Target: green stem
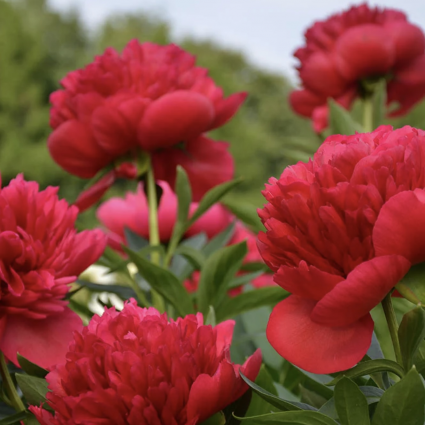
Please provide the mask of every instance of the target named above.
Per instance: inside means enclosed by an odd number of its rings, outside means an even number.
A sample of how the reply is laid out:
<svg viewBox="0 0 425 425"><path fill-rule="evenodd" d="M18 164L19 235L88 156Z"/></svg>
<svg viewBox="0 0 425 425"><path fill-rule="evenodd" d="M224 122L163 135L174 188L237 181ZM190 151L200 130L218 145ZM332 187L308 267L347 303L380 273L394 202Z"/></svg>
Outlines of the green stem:
<svg viewBox="0 0 425 425"><path fill-rule="evenodd" d="M363 99L363 128L365 132L369 132L373 131L373 104L372 99L374 98L371 95L367 96Z"/></svg>
<svg viewBox="0 0 425 425"><path fill-rule="evenodd" d="M147 190L147 196L149 215L149 238L150 246L155 247L160 245L158 217L158 202L155 183L155 179L152 164L149 163L146 180ZM152 290L152 301L155 308L162 313L165 311L165 306L163 298L156 291ZM158 251L151 251L151 260L153 264L160 266L160 255Z"/></svg>
<svg viewBox="0 0 425 425"><path fill-rule="evenodd" d="M14 409L18 412L25 411L25 407L22 401L17 392L11 377L8 370L4 355L0 351L0 372L3 382L3 386L5 390L6 394L10 401Z"/></svg>
<svg viewBox="0 0 425 425"><path fill-rule="evenodd" d="M393 306L391 296L391 292L383 299L382 304L388 326L393 346L397 363L399 363L403 368L403 361L400 346L398 335L398 324L396 318L395 312Z"/></svg>

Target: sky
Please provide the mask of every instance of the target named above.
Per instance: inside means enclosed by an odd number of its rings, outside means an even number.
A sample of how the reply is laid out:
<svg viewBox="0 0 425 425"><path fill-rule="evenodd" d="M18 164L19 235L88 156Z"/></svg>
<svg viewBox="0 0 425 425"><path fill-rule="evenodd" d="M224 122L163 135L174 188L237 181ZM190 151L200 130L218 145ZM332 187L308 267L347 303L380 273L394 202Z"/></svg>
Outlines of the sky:
<svg viewBox="0 0 425 425"><path fill-rule="evenodd" d="M292 56L295 49L303 44L303 32L316 20L321 20L358 2L343 0L48 0L56 10L65 11L73 8L78 9L88 29L94 29L108 16L121 12L151 11L171 24L172 35L177 38L187 35L212 39L225 46L243 51L252 62L265 68L283 73L296 82L296 74L294 67L297 62ZM409 20L425 29L425 0L388 0L376 1L368 1L369 5L402 9L408 16Z"/></svg>

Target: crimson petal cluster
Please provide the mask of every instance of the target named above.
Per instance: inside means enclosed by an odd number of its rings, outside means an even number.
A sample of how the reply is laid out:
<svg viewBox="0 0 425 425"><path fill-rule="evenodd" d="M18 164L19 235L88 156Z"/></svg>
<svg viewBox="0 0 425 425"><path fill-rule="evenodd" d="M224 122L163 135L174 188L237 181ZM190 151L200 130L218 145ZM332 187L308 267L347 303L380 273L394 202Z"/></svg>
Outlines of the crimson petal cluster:
<svg viewBox="0 0 425 425"><path fill-rule="evenodd" d="M301 162L284 170L279 179L272 178L263 193L268 202L259 214L267 230L259 234L259 249L264 260L275 273L274 281L292 294L273 309L267 328L267 335L270 342L283 357L303 369L316 373L329 373L348 369L360 361L369 348L374 325L369 311L381 301L403 277L412 265L425 261L425 132L410 127L394 130L386 125L373 132L348 136L337 135L328 137L309 163Z"/></svg>
<svg viewBox="0 0 425 425"><path fill-rule="evenodd" d="M324 21L317 21L305 33L306 45L296 51L294 55L300 62L298 71L304 89L291 92L290 101L293 108L298 114L312 118L315 131L320 132L327 127L328 115L327 98L333 98L347 110L360 93L360 80L384 77L388 80L387 89L388 103L397 102L398 106L390 116L403 115L425 96L425 36L421 29L407 21L406 15L399 10L372 8L365 4L351 8L343 13L333 15Z"/></svg>
<svg viewBox="0 0 425 425"><path fill-rule="evenodd" d="M140 43L136 40L131 40L120 55L111 47L83 69L71 72L61 82L63 88L50 95L52 104L50 124L54 131L49 137L48 144L51 155L60 166L70 173L83 178L91 178L108 165L122 158L136 159L138 150L143 150L151 155L155 171L159 178L174 184L176 164L184 166L191 182L194 196L197 200L210 188L233 177L233 160L227 149L227 143L213 141L202 134L222 125L233 116L245 98L247 93L236 93L224 99L223 92L207 74L207 69L195 66L195 58L176 45L161 46L151 43Z"/></svg>
<svg viewBox="0 0 425 425"><path fill-rule="evenodd" d="M67 354L65 363L57 366L46 377L51 391L47 393L48 404L54 410L55 414L34 406L30 408L42 425L69 425L85 423L101 423L107 425L139 425L143 424L172 425L195 425L202 422L240 397L248 388L239 375L239 369L252 380L256 379L261 363L261 354L258 349L242 366L231 363L229 352L234 325L234 321L226 321L214 327L203 325L202 314L190 315L173 321L153 308L145 309L137 307L134 300L130 300L121 312L107 308L101 317L95 316L83 331L76 334Z"/></svg>
<svg viewBox="0 0 425 425"><path fill-rule="evenodd" d="M50 367L64 356L74 331L82 329L82 322L78 315L69 309L64 298L69 290L69 284L75 281L78 275L99 258L106 246L106 239L100 230L77 232L74 225L78 212L76 207L68 205L65 200L59 200L57 194L58 188L49 187L41 192L36 182L26 182L21 175L0 190L0 348L8 359L17 365L17 352L43 367Z"/></svg>

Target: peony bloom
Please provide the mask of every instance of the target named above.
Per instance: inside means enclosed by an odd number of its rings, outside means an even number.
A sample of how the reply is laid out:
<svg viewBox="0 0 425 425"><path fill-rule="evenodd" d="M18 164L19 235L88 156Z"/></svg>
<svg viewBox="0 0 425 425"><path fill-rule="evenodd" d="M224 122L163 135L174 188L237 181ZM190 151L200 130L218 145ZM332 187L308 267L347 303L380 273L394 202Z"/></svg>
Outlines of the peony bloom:
<svg viewBox="0 0 425 425"><path fill-rule="evenodd" d="M149 214L147 200L142 186L140 183L136 193L127 192L124 199L117 197L112 198L101 204L97 211L97 219L107 228L108 243L111 247L117 250L121 250L121 244L125 243L125 238L124 229L127 228L146 239L149 239ZM232 222L233 216L221 204L217 204L212 207L202 216L187 230L186 235L188 237L204 232L210 239L225 229ZM159 204L158 211L159 233L161 242L166 243L170 240L177 215L178 202L176 194L173 192L167 182L163 181L158 182L163 192ZM197 208L198 204L194 202L190 206L190 213L193 213Z"/></svg>
<svg viewBox="0 0 425 425"><path fill-rule="evenodd" d="M77 276L100 257L107 241L100 230L84 231L77 234L74 225L78 212L76 207L68 205L65 200L59 200L57 196L57 188L50 187L40 192L37 182L27 182L20 175L0 191L0 209L2 218L0 224L0 250L1 254L0 269L1 286L0 291L0 349L8 359L17 365L17 352L42 367L50 367L65 355L74 331L82 329L82 322L78 315L69 309L64 298L69 289L68 285L76 280Z"/></svg>
<svg viewBox="0 0 425 425"><path fill-rule="evenodd" d="M203 325L202 314L192 315L169 321L154 308L144 309L136 306L135 300L131 300L120 313L108 308L101 317L95 316L83 331L76 334L67 354L65 363L57 366L46 376L51 392L47 393L48 404L55 411L55 415L35 406L29 407L42 425L97 423L116 425L130 424L185 425L199 424L240 397L248 388L239 375L239 369L252 380L256 379L261 363L261 354L258 349L242 366L233 364L230 360L230 345L235 322L229 320L214 327Z"/></svg>
<svg viewBox="0 0 425 425"><path fill-rule="evenodd" d="M207 69L195 66L195 57L175 45L163 46L131 40L120 56L112 47L83 69L71 72L61 82L63 89L53 93L50 99L52 104L50 124L53 129L48 141L49 150L54 160L63 168L70 173L83 178L91 178L105 167L119 160L137 159L140 150L150 155L158 178L174 184L176 174L175 165L180 164L187 172L193 188L194 197L198 200L210 188L233 177L233 160L224 142L215 142L202 134L226 123L236 112L246 97L246 93L236 93L224 99L223 92L207 74Z"/></svg>
<svg viewBox="0 0 425 425"><path fill-rule="evenodd" d="M301 115L312 118L314 130L320 132L327 127L328 108L327 101L329 97L333 98L344 108L349 109L354 99L360 95L361 80L388 79L387 87L388 103L397 102L399 107L389 115L396 116L404 114L425 96L425 36L420 28L408 22L405 14L397 10L372 8L363 3L342 13L334 15L324 21L315 22L305 33L306 44L293 55L301 62L297 69L304 88L291 92L290 103L295 112Z"/></svg>
<svg viewBox="0 0 425 425"><path fill-rule="evenodd" d="M263 193L268 202L259 213L267 232L259 234L259 249L264 260L275 273L274 281L293 295L276 305L268 322L267 333L269 341L281 356L303 369L316 373L330 373L350 368L362 359L370 345L374 324L369 313L392 289L407 272L412 264L425 261L425 132L408 126L394 131L386 125L371 133L348 136L337 135L327 138L309 163L299 163L286 169L279 179L272 178Z"/></svg>

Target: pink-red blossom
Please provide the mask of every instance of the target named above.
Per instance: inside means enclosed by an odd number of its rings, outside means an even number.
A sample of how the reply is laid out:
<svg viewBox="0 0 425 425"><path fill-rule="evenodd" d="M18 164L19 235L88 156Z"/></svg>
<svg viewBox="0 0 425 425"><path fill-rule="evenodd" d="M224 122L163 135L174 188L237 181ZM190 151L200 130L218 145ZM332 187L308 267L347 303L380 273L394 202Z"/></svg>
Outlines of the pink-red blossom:
<svg viewBox="0 0 425 425"><path fill-rule="evenodd" d="M164 425L198 425L240 397L248 388L239 375L239 369L252 380L256 379L261 363L261 354L259 349L241 366L231 362L229 353L234 325L234 321L226 321L214 327L203 325L203 317L200 313L169 321L166 316L153 308L145 309L136 306L135 300L130 300L121 313L107 308L102 316L95 316L83 331L76 334L63 363L55 367L46 377L51 391L47 393L48 404L54 410L54 414L34 406L30 408L42 425L72 425L76 424L133 425L149 424Z"/></svg>
<svg viewBox="0 0 425 425"><path fill-rule="evenodd" d="M360 89L362 81L387 78L387 89L388 103L396 102L399 106L391 112L391 116L398 116L406 113L425 96L425 37L422 30L408 21L404 13L397 10L372 8L365 4L361 4L341 13L333 15L324 21L316 21L305 33L305 46L297 49L294 55L299 61L298 72L303 88L293 91L290 96L290 104L297 114L312 118L314 130L320 132L327 127L328 115L327 99L332 98L348 110L356 97L363 94Z"/></svg>
<svg viewBox="0 0 425 425"><path fill-rule="evenodd" d="M369 313L392 290L413 264L425 261L425 132L410 127L394 130L387 126L381 126L375 132L348 136L337 135L327 138L309 163L300 162L286 169L278 179L272 178L263 193L268 202L259 213L267 232L259 234L259 249L264 260L275 273L274 281L292 294L273 309L267 328L267 335L270 342L283 357L303 369L317 373L329 373L348 369L360 361L370 346L374 324Z"/></svg>
<svg viewBox="0 0 425 425"><path fill-rule="evenodd" d="M110 47L85 68L70 72L61 82L63 89L54 92L50 98L52 105L50 123L53 131L48 140L49 150L54 160L63 168L70 173L83 178L91 178L105 167L123 160L137 160L141 151L150 156L159 178L174 184L176 163L185 168L191 182L195 199L199 199L210 188L233 177L233 160L224 142L216 142L206 137L203 133L221 126L234 115L246 97L246 93L237 93L225 98L223 92L208 75L206 69L196 66L194 57L176 45L161 46L151 43L140 43L136 40L131 40L120 54Z"/></svg>
<svg viewBox="0 0 425 425"><path fill-rule="evenodd" d="M69 290L69 284L75 281L78 275L99 258L103 251L106 243L104 235L98 230L77 232L74 226L78 211L76 207L68 205L65 200L59 200L57 194L58 188L50 187L40 192L37 182L26 182L20 175L0 191L0 282L0 350L11 361L17 365L17 352L42 367L50 367L64 357L74 331L82 329L82 322L78 315L69 309L64 298Z"/></svg>

